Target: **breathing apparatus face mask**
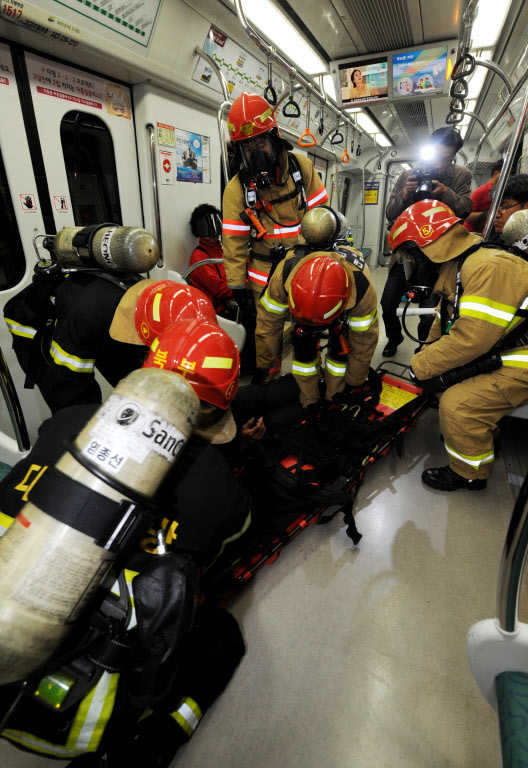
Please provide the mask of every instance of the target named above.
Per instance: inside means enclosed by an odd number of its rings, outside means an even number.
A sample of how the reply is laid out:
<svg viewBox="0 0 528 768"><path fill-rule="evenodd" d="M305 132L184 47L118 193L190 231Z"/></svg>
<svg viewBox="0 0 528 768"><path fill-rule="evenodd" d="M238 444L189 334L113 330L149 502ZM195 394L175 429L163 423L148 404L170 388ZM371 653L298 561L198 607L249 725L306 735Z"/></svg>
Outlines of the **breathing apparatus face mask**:
<svg viewBox="0 0 528 768"><path fill-rule="evenodd" d="M241 144L242 162L252 177L260 188L269 188L272 184L274 180L272 175L277 163L278 152L274 138L270 133L268 133L245 139Z"/></svg>
<svg viewBox="0 0 528 768"><path fill-rule="evenodd" d="M415 243L407 242L397 248L396 253L397 261L403 265L406 280L410 291L415 294L413 301L418 302L429 297L431 294L438 275L438 269L436 265L428 259L420 248Z"/></svg>
<svg viewBox="0 0 528 768"><path fill-rule="evenodd" d="M222 221L219 215L214 212L208 212L203 214L196 223L196 232L198 237L216 237L222 235Z"/></svg>

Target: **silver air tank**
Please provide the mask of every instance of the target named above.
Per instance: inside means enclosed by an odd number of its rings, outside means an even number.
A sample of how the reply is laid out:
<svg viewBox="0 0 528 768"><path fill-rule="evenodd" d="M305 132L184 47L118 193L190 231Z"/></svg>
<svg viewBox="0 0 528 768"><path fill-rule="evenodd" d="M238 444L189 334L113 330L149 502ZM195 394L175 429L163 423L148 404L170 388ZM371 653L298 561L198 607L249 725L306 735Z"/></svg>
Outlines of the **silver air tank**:
<svg viewBox="0 0 528 768"><path fill-rule="evenodd" d="M344 218L341 214L326 206L319 206L307 212L303 217L301 221L301 233L307 244L314 248L324 248L329 245L336 239L346 223Z"/></svg>
<svg viewBox="0 0 528 768"><path fill-rule="evenodd" d="M98 267L109 270L118 270L144 273L153 268L159 259L159 248L156 240L151 233L142 228L129 226L120 226L113 224L102 224L88 227L66 227L59 231L53 239L53 251L57 259L63 266L88 267Z"/></svg>
<svg viewBox="0 0 528 768"><path fill-rule="evenodd" d="M119 551L113 543L123 527L124 512L119 502L140 496L152 498L168 471L176 461L199 419L200 405L198 397L185 379L172 372L153 368L134 371L121 381L74 441L74 454L65 452L55 466L56 470L82 486L81 491L91 499L104 497L105 509L92 504L90 516L83 513L82 503L75 528L58 519L55 483L51 484L51 497L43 509L28 501L0 541L0 685L21 680L40 668L52 656L102 581ZM88 535L80 528L106 525L104 537ZM143 519L137 517L142 532Z"/></svg>
<svg viewBox="0 0 528 768"><path fill-rule="evenodd" d="M517 248L522 251L528 251L528 210L524 209L512 214L507 221L503 229L502 236L507 246L512 246Z"/></svg>

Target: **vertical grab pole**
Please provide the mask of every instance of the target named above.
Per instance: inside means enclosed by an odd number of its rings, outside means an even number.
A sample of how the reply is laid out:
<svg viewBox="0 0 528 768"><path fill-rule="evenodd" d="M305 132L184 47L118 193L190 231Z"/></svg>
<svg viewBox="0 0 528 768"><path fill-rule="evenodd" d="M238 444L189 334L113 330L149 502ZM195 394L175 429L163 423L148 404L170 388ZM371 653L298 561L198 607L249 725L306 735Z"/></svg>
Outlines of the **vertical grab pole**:
<svg viewBox="0 0 528 768"><path fill-rule="evenodd" d="M524 96L522 107L519 113L510 142L504 160L503 166L494 193L489 211L487 216L483 234L484 240L488 239L491 233L496 213L504 191L510 172L512 166L515 153L521 137L526 117L526 113L528 108L528 86L526 86Z"/></svg>
<svg viewBox="0 0 528 768"><path fill-rule="evenodd" d="M156 229L156 234L159 250L159 259L157 263L157 267L163 267L164 265L162 242L161 227L160 213L158 189L158 183L157 164L154 126L150 122L146 127L149 133L151 161L152 181L153 194Z"/></svg>

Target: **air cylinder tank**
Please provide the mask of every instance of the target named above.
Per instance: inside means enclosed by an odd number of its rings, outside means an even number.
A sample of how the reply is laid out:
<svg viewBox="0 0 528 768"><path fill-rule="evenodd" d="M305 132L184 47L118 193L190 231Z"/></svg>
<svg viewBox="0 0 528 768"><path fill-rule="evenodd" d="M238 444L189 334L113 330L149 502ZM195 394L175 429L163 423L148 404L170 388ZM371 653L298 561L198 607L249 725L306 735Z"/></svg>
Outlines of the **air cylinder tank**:
<svg viewBox="0 0 528 768"><path fill-rule="evenodd" d="M0 541L0 685L23 679L39 668L51 657L103 580L118 552L108 544L108 535L95 535L94 528L105 515L92 505L89 523L90 535L82 530L88 521L81 514L73 527L60 520L52 497L44 510L28 501ZM98 472L98 478L69 452L65 452L54 468L91 491L119 504L129 493L152 497L179 455L199 419L201 402L184 378L172 372L152 368L134 371L121 381L73 442L83 462ZM124 512L110 505L117 519L111 521L111 531L118 530ZM104 476L110 476L123 487L117 490L105 482ZM108 530L108 517L100 522L101 530Z"/></svg>

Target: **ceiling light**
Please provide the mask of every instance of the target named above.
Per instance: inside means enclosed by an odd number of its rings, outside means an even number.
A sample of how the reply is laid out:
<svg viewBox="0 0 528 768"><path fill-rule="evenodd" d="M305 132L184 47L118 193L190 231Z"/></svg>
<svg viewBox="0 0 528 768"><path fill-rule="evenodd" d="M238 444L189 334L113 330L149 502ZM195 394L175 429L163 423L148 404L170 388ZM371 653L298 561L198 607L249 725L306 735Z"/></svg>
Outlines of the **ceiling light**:
<svg viewBox="0 0 528 768"><path fill-rule="evenodd" d="M482 0L478 0L477 14L472 26L471 34L472 44L473 48L486 48L494 46L497 42L501 34L505 19L511 4L511 0Z"/></svg>
<svg viewBox="0 0 528 768"><path fill-rule="evenodd" d="M363 112L359 112L356 119L360 127L365 131L370 134L379 132L379 128L373 121L370 117Z"/></svg>
<svg viewBox="0 0 528 768"><path fill-rule="evenodd" d="M467 79L469 88L468 91L468 99L476 99L478 98L486 77L489 71L486 67L477 65L472 75ZM492 55L492 51L486 50L481 52L479 58L490 60Z"/></svg>
<svg viewBox="0 0 528 768"><path fill-rule="evenodd" d="M464 139L465 139L467 133L468 127L468 125L465 125L460 128L460 134L463 140Z"/></svg>
<svg viewBox="0 0 528 768"><path fill-rule="evenodd" d="M335 101L337 100L334 83L332 75L328 74L323 76L323 87L324 91L329 97Z"/></svg>
<svg viewBox="0 0 528 768"><path fill-rule="evenodd" d="M306 41L283 13L269 0L261 0L257 3L246 0L242 4L244 12L249 20L257 26L269 42L289 55L293 64L306 73L310 75L329 71L328 65Z"/></svg>
<svg viewBox="0 0 528 768"><path fill-rule="evenodd" d="M378 133L376 137L377 144L382 147L387 147L392 145L392 142L382 133Z"/></svg>

